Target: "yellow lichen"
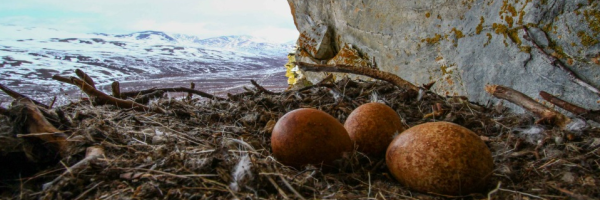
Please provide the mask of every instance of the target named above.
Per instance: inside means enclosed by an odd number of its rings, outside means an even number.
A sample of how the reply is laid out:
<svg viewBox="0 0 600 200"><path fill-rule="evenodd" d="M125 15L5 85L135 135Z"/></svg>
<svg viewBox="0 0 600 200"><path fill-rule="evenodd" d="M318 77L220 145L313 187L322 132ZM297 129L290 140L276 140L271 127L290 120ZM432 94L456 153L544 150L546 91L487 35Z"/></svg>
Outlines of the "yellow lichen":
<svg viewBox="0 0 600 200"><path fill-rule="evenodd" d="M598 37L598 36L600 32L600 11L596 10L590 10L588 13L587 9L585 12L584 10L584 17L585 19L588 23L589 28L594 32L594 37Z"/></svg>
<svg viewBox="0 0 600 200"><path fill-rule="evenodd" d="M490 43L492 38L492 34L490 33L486 33L487 39L487 41L484 45L485 48Z"/></svg>
<svg viewBox="0 0 600 200"><path fill-rule="evenodd" d="M462 31L458 30L455 28L454 28L450 31L453 32L454 32L456 36L456 38L457 40L464 37L464 33L463 35Z"/></svg>
<svg viewBox="0 0 600 200"><path fill-rule="evenodd" d="M506 38L507 36L513 42L518 45L522 44L521 43L521 41L519 37L518 32L519 29L515 28L511 29L506 26L507 25L494 23L492 27L493 28L495 33L501 35L502 35ZM505 45L508 46L508 45L505 41Z"/></svg>
<svg viewBox="0 0 600 200"><path fill-rule="evenodd" d="M593 46L599 42L596 38L592 37L585 33L585 31L579 31L577 34L581 41L581 44L587 47Z"/></svg>
<svg viewBox="0 0 600 200"><path fill-rule="evenodd" d="M504 18L507 23L509 28L512 28L513 24L513 18L509 16L507 16Z"/></svg>
<svg viewBox="0 0 600 200"><path fill-rule="evenodd" d="M431 15L432 14L428 12L425 14L426 18L429 18Z"/></svg>
<svg viewBox="0 0 600 200"><path fill-rule="evenodd" d="M520 49L522 52L529 53L531 52L531 47L529 46L522 45L524 46L520 46Z"/></svg>
<svg viewBox="0 0 600 200"><path fill-rule="evenodd" d="M368 60L368 56L363 56L355 49L351 47L347 44L345 44L333 58L328 61L328 64L342 64L354 66L359 66L364 67L369 66L370 62Z"/></svg>
<svg viewBox="0 0 600 200"><path fill-rule="evenodd" d="M483 25L484 21L485 21L483 16L481 16L480 19L480 23L477 25L476 30L476 34L480 34L483 28Z"/></svg>
<svg viewBox="0 0 600 200"><path fill-rule="evenodd" d="M427 42L429 44L435 44L439 42L442 38L442 36L441 35L436 33L434 37L422 39L421 42Z"/></svg>

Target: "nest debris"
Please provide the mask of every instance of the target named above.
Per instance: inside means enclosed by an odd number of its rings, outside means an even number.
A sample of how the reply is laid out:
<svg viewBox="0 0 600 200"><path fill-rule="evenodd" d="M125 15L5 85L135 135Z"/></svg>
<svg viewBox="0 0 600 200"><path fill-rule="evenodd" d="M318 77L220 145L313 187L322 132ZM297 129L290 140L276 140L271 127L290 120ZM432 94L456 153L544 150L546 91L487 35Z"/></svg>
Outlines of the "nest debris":
<svg viewBox="0 0 600 200"><path fill-rule="evenodd" d="M8 178L0 181L0 197L26 199L279 199L283 198L306 199L316 198L323 199L432 199L463 198L413 192L399 184L387 170L384 159L368 157L358 152L343 158L334 171L322 171L317 165L294 170L279 163L271 156L270 135L275 122L286 113L295 109L307 107L323 110L343 122L352 111L362 104L375 101L382 102L393 108L408 126L435 121L448 121L467 127L481 137L492 151L495 165L494 174L487 193L469 195L468 198L515 199L577 199L600 198L600 129L592 127L571 131L549 126L536 125L534 117L526 114L514 114L500 105L494 106L477 105L461 97L444 97L427 92L418 101L414 92L396 88L390 83L379 81L357 81L344 79L332 84L322 84L308 89L276 93L257 88L219 100L162 98L151 101L149 107L171 111L170 115L119 108L113 105L92 106L89 101L74 102L54 109L64 114L68 120L60 120L53 124L70 135L67 139L71 147L68 155L26 176ZM10 119L0 115L0 143L11 135ZM88 159L84 167L70 168L86 158L86 150L90 147L101 149L101 155Z"/></svg>

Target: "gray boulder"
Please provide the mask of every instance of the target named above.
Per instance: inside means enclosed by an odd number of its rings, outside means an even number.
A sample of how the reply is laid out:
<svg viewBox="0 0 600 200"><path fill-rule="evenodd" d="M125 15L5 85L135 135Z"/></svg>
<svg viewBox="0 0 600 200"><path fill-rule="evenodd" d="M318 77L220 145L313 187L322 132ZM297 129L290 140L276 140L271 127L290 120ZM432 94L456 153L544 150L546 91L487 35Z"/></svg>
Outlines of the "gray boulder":
<svg viewBox="0 0 600 200"><path fill-rule="evenodd" d="M567 74L551 65L548 59L524 37L523 25L528 27L534 41L543 47L545 52L558 58L584 80L596 87L600 87L600 1L576 0L571 1L549 0L538 1L524 0L510 1L476 0L455 1L447 0L423 1L416 0L398 1L373 0L366 1L289 0L296 25L301 35L296 61L322 63L337 63L343 55L337 55L347 47L357 51L362 59L375 60L380 70L391 72L417 85L437 81L433 89L437 94L466 96L471 100L483 104L499 101L484 91L485 84L496 84L508 86L524 93L535 99L541 99L537 93L544 91L590 109L600 109L600 96L570 81ZM368 63L360 61L357 65Z"/></svg>

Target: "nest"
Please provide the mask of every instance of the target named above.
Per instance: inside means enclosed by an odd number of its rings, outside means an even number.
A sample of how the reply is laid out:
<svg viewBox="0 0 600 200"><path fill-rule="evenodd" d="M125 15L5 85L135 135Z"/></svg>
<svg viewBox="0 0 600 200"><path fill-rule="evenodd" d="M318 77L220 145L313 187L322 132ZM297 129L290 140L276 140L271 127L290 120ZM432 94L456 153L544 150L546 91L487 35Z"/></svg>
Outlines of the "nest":
<svg viewBox="0 0 600 200"><path fill-rule="evenodd" d="M570 131L536 124L533 116L525 114L513 114L500 105L492 106L477 105L461 97L444 97L431 93L424 93L418 100L414 94L382 81L367 82L344 79L333 84L325 84L303 89L278 93L266 92L258 87L222 100L160 98L149 103L149 107L172 111L170 115L124 109L109 105L93 106L86 100L55 108L69 120L59 120L53 124L66 132L71 148L60 160L39 165L27 176L6 178L0 182L1 196L7 198L32 199L279 199L283 198L306 199L368 199L434 199L457 198L526 199L577 199L600 198L600 129L587 127ZM324 171L318 166L307 166L298 170L278 163L272 155L270 145L270 134L277 120L286 113L295 109L308 107L323 110L343 122L354 109L363 104L375 101L385 103L396 111L407 126L436 121L449 121L468 128L480 136L490 148L494 159L495 169L486 193L457 197L417 193L399 184L388 171L384 159L369 157L359 152L343 157L335 170ZM0 117L0 136L12 135L8 117ZM90 146L104 151L94 157L85 156ZM85 165L75 166L83 160Z"/></svg>

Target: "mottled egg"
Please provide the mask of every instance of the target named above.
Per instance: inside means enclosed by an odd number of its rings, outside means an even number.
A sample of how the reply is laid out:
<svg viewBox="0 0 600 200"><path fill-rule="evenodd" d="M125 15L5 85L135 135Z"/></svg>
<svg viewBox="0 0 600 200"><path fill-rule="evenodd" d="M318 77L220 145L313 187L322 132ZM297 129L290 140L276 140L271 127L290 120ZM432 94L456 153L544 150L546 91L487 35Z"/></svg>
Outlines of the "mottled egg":
<svg viewBox="0 0 600 200"><path fill-rule="evenodd" d="M493 170L493 159L490 151L484 142L474 133L468 129L457 124L446 122L432 122L418 125L408 129L395 138L389 146L386 153L386 162L391 173L400 183L413 190L425 193L432 193L450 195L465 195L480 192L486 187Z"/></svg>
<svg viewBox="0 0 600 200"><path fill-rule="evenodd" d="M271 140L272 153L277 160L283 164L295 167L301 167L307 164L312 164L316 166L323 166L328 167L332 166L334 160L342 158L344 152L351 152L353 149L353 145L346 131L341 123L337 119L322 111L310 108L300 108L287 113L278 120L273 129Z"/></svg>
<svg viewBox="0 0 600 200"><path fill-rule="evenodd" d="M386 105L381 103L367 103L356 108L348 117L344 125L345 129L348 131L350 138L357 146L357 150L371 156L379 157L383 157L388 146L396 135L404 131L405 129L398 114L393 109Z"/></svg>

